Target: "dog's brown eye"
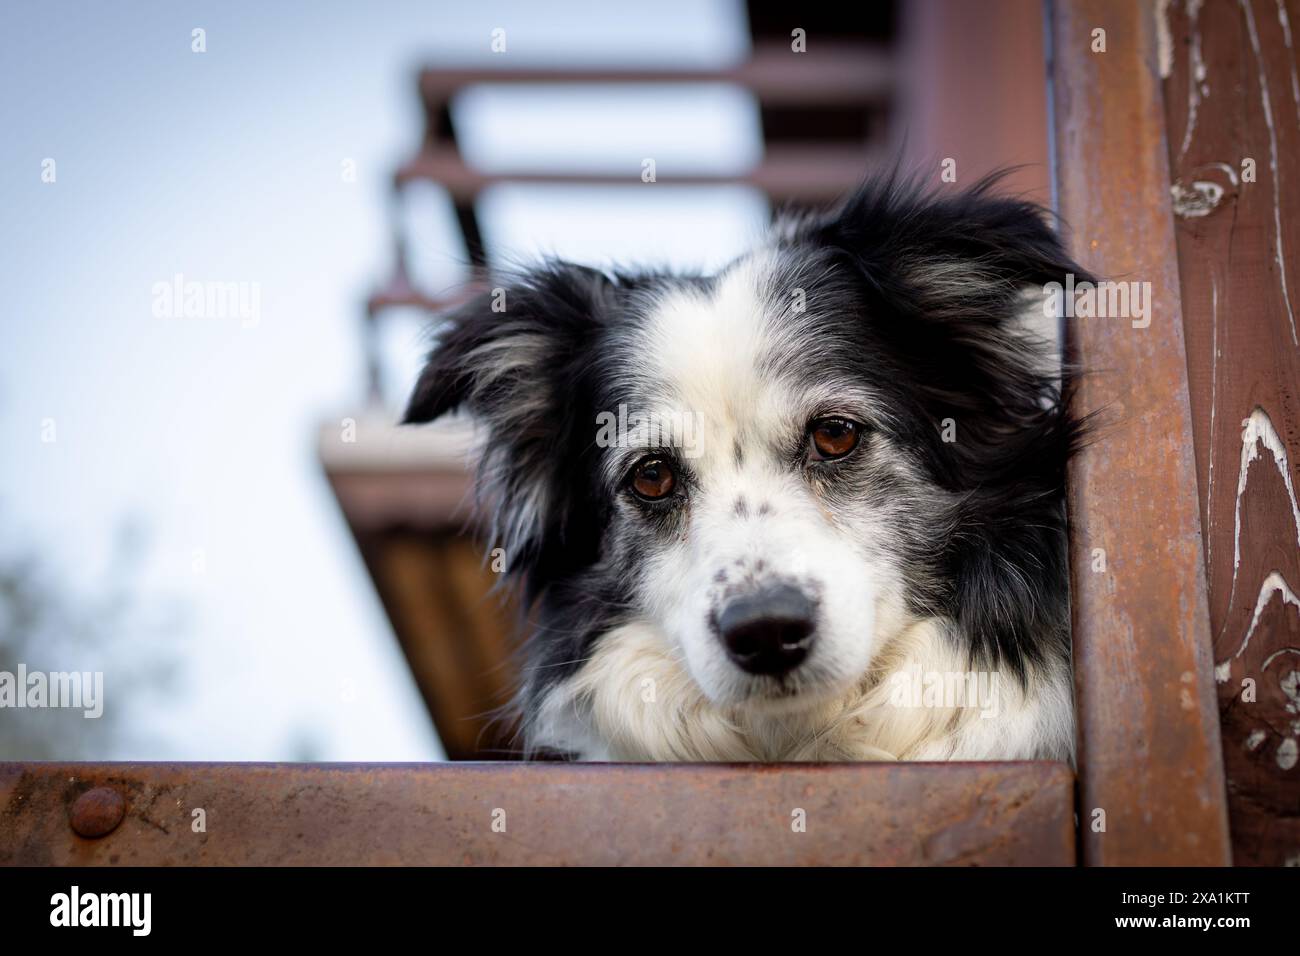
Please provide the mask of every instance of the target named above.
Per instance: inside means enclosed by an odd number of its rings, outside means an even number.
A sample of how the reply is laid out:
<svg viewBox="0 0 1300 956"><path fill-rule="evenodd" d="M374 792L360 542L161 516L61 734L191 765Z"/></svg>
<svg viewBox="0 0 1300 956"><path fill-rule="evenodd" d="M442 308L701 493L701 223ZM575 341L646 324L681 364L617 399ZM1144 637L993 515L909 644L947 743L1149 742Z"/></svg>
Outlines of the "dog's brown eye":
<svg viewBox="0 0 1300 956"><path fill-rule="evenodd" d="M637 495L648 500L662 499L670 493L675 486L675 476L670 464L662 458L646 458L637 464L633 471L631 486Z"/></svg>
<svg viewBox="0 0 1300 956"><path fill-rule="evenodd" d="M859 440L859 426L850 420L839 418L827 418L814 421L811 428L812 457L816 460L827 460L841 458L853 451Z"/></svg>

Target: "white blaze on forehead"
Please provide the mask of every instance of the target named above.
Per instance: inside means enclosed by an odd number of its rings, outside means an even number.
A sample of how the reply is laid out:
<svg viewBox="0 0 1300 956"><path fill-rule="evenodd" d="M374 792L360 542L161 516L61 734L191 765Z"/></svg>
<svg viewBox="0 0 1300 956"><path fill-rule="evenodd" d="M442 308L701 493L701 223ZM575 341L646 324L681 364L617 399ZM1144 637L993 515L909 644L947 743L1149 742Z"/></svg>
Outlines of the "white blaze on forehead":
<svg viewBox="0 0 1300 956"><path fill-rule="evenodd" d="M682 289L668 293L651 313L636 345L638 362L642 363L644 379L637 389L652 405L651 413L675 419L689 417L696 426L703 464L731 457L738 442L743 450L780 439L798 410L791 386L773 373L771 362L775 345L770 312L773 306L763 291L761 264L747 259L721 276L712 290Z"/></svg>
<svg viewBox="0 0 1300 956"><path fill-rule="evenodd" d="M632 391L648 406L641 413L675 425L686 423L696 468L705 472L720 464L731 467L738 446L745 458L787 445L811 414L833 412L861 416L878 407L866 385L834 374L835 362L825 360L838 343L829 330L818 326L812 314L792 310L794 289L784 290L773 284L773 276L780 274L770 255L760 253L740 262L719 277L711 289L684 288L671 291L658 301L633 343L632 366L637 369Z"/></svg>

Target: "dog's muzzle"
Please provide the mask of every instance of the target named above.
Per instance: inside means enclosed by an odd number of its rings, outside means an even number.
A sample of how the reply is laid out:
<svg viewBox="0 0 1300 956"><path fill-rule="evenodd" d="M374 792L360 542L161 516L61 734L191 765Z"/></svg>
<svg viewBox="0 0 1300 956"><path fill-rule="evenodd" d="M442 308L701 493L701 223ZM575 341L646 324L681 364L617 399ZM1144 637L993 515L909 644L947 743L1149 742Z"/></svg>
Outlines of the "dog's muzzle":
<svg viewBox="0 0 1300 956"><path fill-rule="evenodd" d="M778 676L793 670L805 659L815 638L815 604L799 588L783 584L733 598L724 605L717 619L717 629L730 659L748 673Z"/></svg>

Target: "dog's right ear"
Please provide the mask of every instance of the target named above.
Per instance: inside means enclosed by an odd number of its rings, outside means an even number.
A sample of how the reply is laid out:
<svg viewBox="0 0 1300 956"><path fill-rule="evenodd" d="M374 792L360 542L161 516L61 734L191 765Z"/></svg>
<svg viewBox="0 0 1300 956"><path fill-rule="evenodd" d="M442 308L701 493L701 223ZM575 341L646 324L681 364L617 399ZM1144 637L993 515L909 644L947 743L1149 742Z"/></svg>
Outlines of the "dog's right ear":
<svg viewBox="0 0 1300 956"><path fill-rule="evenodd" d="M464 407L480 427L479 497L488 508L493 542L507 549L507 561L512 570L526 571L557 540L564 540L566 527L583 496L576 468L585 448L591 444L591 417L581 411L590 390L590 370L596 337L605 324L615 292L612 282L600 271L557 261L484 293L452 314L442 327L406 409L403 423L425 423Z"/></svg>
<svg viewBox="0 0 1300 956"><path fill-rule="evenodd" d="M475 415L488 418L505 410L503 404L535 402L546 386L545 375L555 361L574 357L573 348L587 345L610 294L610 281L598 270L560 262L554 262L482 294L453 312L439 331L437 343L417 381L403 419L404 424L429 422L464 405Z"/></svg>
<svg viewBox="0 0 1300 956"><path fill-rule="evenodd" d="M534 369L544 362L550 336L563 337L566 325L579 325L588 311L580 287L562 282L562 275L572 280L566 268L556 264L480 294L445 317L436 331L436 344L429 354L408 401L402 424L428 423L465 405L478 414L488 411L505 393L525 386Z"/></svg>

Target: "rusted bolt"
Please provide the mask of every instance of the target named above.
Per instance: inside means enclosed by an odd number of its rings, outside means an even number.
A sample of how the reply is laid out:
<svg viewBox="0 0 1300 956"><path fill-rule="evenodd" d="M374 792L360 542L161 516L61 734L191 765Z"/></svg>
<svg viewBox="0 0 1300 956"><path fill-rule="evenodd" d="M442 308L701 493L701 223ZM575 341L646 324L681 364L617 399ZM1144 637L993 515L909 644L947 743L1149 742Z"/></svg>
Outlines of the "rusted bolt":
<svg viewBox="0 0 1300 956"><path fill-rule="evenodd" d="M73 830L82 837L91 838L102 837L113 831L121 822L125 814L126 806L124 798L114 790L106 787L97 787L83 793L75 802L72 808L70 821Z"/></svg>

